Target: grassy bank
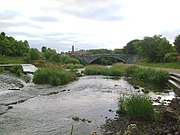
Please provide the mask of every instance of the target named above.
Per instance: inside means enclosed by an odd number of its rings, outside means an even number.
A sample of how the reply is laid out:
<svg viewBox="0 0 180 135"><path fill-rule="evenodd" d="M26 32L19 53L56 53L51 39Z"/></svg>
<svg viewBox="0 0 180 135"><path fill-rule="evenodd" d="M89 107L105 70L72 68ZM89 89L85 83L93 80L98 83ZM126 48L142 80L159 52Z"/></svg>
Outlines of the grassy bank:
<svg viewBox="0 0 180 135"><path fill-rule="evenodd" d="M21 57L10 57L4 56L0 56L0 64L22 64L26 62L23 60L25 58Z"/></svg>
<svg viewBox="0 0 180 135"><path fill-rule="evenodd" d="M23 74L23 71L21 66L19 65L15 66L9 67L0 67L0 73L1 73L6 71L7 73L7 71L19 77Z"/></svg>
<svg viewBox="0 0 180 135"><path fill-rule="evenodd" d="M115 76L121 76L125 75L125 71L128 66L124 64L114 64L112 67L108 68L103 66L97 65L91 65L86 67L84 72L85 72L86 75L100 75Z"/></svg>
<svg viewBox="0 0 180 135"><path fill-rule="evenodd" d="M75 73L69 71L65 71L64 69L60 67L61 68L42 68L37 70L34 74L33 82L37 84L50 84L54 86L63 85L68 83L76 79Z"/></svg>
<svg viewBox="0 0 180 135"><path fill-rule="evenodd" d="M96 65L87 66L85 69L85 74L88 75L99 75L116 76L123 76L130 77L128 80L132 83L137 84L135 85L146 86L152 86L154 90L154 88L159 89L160 87L164 87L167 82L169 78L169 76L168 72L157 70L155 70L147 68L143 68L135 66L130 66L123 64L116 64L109 68L105 67Z"/></svg>
<svg viewBox="0 0 180 135"><path fill-rule="evenodd" d="M178 63L140 63L137 65L149 67L154 67L165 68L169 68L180 69L180 63L176 62Z"/></svg>

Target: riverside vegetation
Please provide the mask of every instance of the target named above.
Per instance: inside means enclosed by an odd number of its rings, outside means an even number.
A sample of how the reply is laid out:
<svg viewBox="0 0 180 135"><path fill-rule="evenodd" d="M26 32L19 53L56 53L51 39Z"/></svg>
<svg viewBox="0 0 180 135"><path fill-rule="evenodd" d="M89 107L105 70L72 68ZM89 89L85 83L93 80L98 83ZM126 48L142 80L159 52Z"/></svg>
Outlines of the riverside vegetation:
<svg viewBox="0 0 180 135"><path fill-rule="evenodd" d="M68 83L76 79L76 76L74 72L67 71L64 69L60 67L58 68L54 68L50 67L52 68L43 68L39 69L34 73L33 82L37 84L50 84L54 86L63 85Z"/></svg>
<svg viewBox="0 0 180 135"><path fill-rule="evenodd" d="M19 77L23 74L22 69L22 67L17 65L18 66L6 67L0 67L0 73L7 71Z"/></svg>
<svg viewBox="0 0 180 135"><path fill-rule="evenodd" d="M116 64L109 68L97 65L93 65L85 67L85 74L90 75L101 75L116 76L120 77L124 76L127 77L127 80L134 84L139 85L148 86L148 89L151 88L151 89L163 87L166 85L170 76L169 76L168 72L165 71L155 70L148 68L143 68L135 66L130 66L123 64L119 63L121 64ZM133 96L125 97L125 96L120 98L119 103L119 109L117 112L122 114L126 114L130 119L139 120L151 120L160 121L162 114L157 111L157 112L154 111L154 107L150 98L144 95L131 95ZM154 89L156 90L162 90L164 89ZM151 86L153 87L149 87L149 86Z"/></svg>
<svg viewBox="0 0 180 135"><path fill-rule="evenodd" d="M167 83L170 76L169 76L168 72L164 71L149 69L151 68L143 68L135 66L130 66L123 64L114 64L112 67L108 68L102 66L96 65L87 66L85 69L85 74L90 75L100 75L117 76L119 77L126 76L128 80L131 83L142 86L146 86L149 88L147 89L162 90L159 88L166 86L166 82Z"/></svg>
<svg viewBox="0 0 180 135"><path fill-rule="evenodd" d="M150 98L144 95L133 95L129 97L122 96L121 98L120 96L119 104L119 108L118 112L120 113L127 114L128 117L132 119L139 120L153 120L155 118L154 115L155 113L153 109L154 108L153 106Z"/></svg>

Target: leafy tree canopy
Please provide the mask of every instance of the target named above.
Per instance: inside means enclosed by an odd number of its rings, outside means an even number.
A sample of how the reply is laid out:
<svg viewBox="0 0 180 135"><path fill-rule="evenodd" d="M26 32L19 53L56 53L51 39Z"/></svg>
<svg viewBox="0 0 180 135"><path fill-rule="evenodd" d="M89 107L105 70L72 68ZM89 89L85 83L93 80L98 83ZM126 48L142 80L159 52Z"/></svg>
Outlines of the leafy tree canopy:
<svg viewBox="0 0 180 135"><path fill-rule="evenodd" d="M180 54L180 34L177 36L176 37L174 43L176 51Z"/></svg>

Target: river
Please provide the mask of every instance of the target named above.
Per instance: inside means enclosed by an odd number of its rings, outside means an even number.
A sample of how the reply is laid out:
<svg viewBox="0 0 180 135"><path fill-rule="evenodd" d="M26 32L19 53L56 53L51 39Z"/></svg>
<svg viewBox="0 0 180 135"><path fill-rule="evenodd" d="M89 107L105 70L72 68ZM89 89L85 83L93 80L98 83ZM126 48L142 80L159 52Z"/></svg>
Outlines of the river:
<svg viewBox="0 0 180 135"><path fill-rule="evenodd" d="M118 100L121 94L130 94L139 92L139 90L134 88L126 81L122 78L118 80L114 80L109 77L101 76L84 76L73 82L67 85L59 87L52 87L48 85L36 85L32 83L27 83L24 87L19 90L4 90L0 92L0 107L11 106L11 109L3 109L5 110L0 117L0 135L70 135L71 131L73 135L90 135L91 132L95 131L101 135L101 125L103 125L107 119L114 118L118 107ZM172 92L170 96L174 96Z"/></svg>

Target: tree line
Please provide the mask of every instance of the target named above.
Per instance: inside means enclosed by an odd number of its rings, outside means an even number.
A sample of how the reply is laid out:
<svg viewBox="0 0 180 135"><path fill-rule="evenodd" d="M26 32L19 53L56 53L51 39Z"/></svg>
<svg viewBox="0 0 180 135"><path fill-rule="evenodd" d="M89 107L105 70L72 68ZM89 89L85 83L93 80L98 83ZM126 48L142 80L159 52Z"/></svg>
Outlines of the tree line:
<svg viewBox="0 0 180 135"><path fill-rule="evenodd" d="M174 46L171 44L170 43L166 38L161 36L162 35L156 35L152 37L143 37L145 38L141 40L137 39L133 40L127 43L127 45L122 49L124 49L124 53L129 54L136 54L140 56L142 58L144 58L151 62L174 62L179 61L180 49L180 35L179 35L175 37Z"/></svg>
<svg viewBox="0 0 180 135"><path fill-rule="evenodd" d="M121 49L107 50L109 49L92 49L84 51L88 54L134 54L139 55L140 58L145 59L151 62L173 62L180 61L179 59L180 51L180 35L176 36L174 42L174 46L164 37L160 35L156 35L152 37L145 37L142 39L135 39L129 42ZM10 36L6 36L5 32L1 32L0 35L0 56L25 57L24 58L24 60L29 63L35 60L45 60L50 62L67 63L69 62L74 63L79 63L79 61L75 59L70 58L70 53L60 54L56 52L56 50L43 46L40 52L38 49L34 48L30 48L29 45L28 41L21 41L23 40L18 41L12 37ZM102 59L103 63L108 63L106 60Z"/></svg>
<svg viewBox="0 0 180 135"><path fill-rule="evenodd" d="M22 56L26 54L27 54L27 53L29 49L29 45L27 41L26 40L24 41L20 41L22 40L18 41L16 40L12 37L6 36L7 35L3 32L1 32L0 37L0 55L5 56Z"/></svg>
<svg viewBox="0 0 180 135"><path fill-rule="evenodd" d="M1 32L0 35L0 56L4 57L23 57L25 62L28 63L32 63L33 61L40 60L45 60L50 62L67 63L78 63L80 62L76 59L70 58L71 57L67 54L62 55L56 52L56 50L50 48L46 48L44 45L41 49L41 51L35 48L30 48L29 45L28 41L23 41L21 40L19 41L15 39L11 36L8 36L4 33L6 32Z"/></svg>

